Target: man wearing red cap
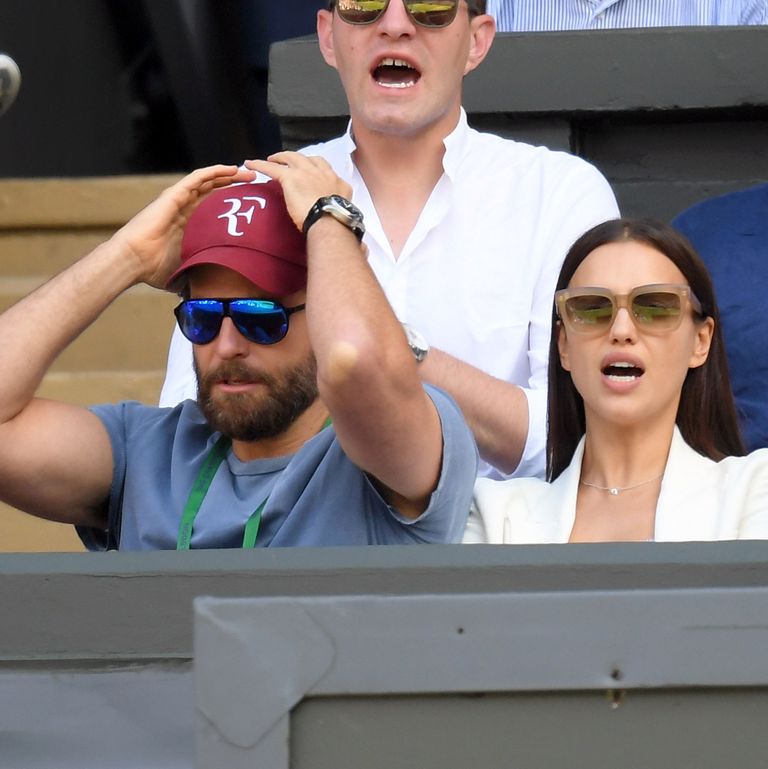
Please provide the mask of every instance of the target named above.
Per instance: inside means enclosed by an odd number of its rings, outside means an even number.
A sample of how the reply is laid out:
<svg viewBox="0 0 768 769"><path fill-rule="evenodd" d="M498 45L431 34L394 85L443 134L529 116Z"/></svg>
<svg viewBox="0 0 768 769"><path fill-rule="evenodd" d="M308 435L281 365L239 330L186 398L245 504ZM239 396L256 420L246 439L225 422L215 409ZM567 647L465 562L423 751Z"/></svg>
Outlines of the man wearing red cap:
<svg viewBox="0 0 768 769"><path fill-rule="evenodd" d="M88 548L153 549L447 542L461 539L476 469L476 449L457 407L442 391L422 386L406 338L366 262L360 240L365 227L358 211L348 201L349 189L324 162L288 153L276 163L252 163L278 181L252 184L253 172L222 165L194 172L168 190L105 243L0 316L0 497L33 515L75 524ZM180 291L183 299L175 311L180 329L193 345L200 397L169 410L129 403L84 408L33 397L49 365L122 291L140 282Z"/></svg>

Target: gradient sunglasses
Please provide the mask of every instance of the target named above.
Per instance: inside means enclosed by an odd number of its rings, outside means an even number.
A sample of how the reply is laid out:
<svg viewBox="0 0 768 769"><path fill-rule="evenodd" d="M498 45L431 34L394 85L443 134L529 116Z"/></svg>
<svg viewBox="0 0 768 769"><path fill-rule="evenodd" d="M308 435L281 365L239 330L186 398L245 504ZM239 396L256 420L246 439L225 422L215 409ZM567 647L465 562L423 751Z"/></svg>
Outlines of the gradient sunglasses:
<svg viewBox="0 0 768 769"><path fill-rule="evenodd" d="M273 300L244 298L230 299L188 299L181 302L174 310L178 325L183 335L193 344L204 345L213 341L219 334L224 317L230 317L237 330L249 341L262 345L270 345L281 341L288 332L290 315L305 308L304 304L288 308Z"/></svg>
<svg viewBox="0 0 768 769"><path fill-rule="evenodd" d="M689 286L674 284L651 284L636 287L628 294L619 295L606 288L586 287L561 289L555 293L556 313L565 325L567 331L579 334L603 333L611 327L620 307L626 308L638 329L644 332L662 334L676 330L681 324L687 304L691 306L697 316L702 316L701 304Z"/></svg>
<svg viewBox="0 0 768 769"><path fill-rule="evenodd" d="M439 28L449 26L456 17L458 8L461 0L403 0L407 12L412 21L418 25L429 28ZM365 25L375 23L387 10L390 0L333 0L329 5L330 10L335 7L340 18L348 24ZM480 13L469 0L468 4L470 16Z"/></svg>

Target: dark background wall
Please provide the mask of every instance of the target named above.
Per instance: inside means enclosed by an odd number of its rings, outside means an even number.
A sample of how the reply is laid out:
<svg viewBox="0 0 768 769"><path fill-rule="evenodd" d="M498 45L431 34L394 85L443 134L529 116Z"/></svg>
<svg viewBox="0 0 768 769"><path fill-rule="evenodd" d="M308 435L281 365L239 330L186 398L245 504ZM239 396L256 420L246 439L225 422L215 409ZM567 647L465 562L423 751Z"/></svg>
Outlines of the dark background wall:
<svg viewBox="0 0 768 769"><path fill-rule="evenodd" d="M73 176L174 171L206 163L263 155L280 148L277 123L266 110L268 48L273 41L313 32L319 0L216 0L75 0L2 0L0 7L0 51L12 55L22 70L22 87L14 107L0 119L0 177Z"/></svg>
<svg viewBox="0 0 768 769"><path fill-rule="evenodd" d="M295 37L313 32L319 0L86 0L66 4L54 0L4 0L0 5L0 50L13 55L22 68L23 84L16 104L0 120L0 177L74 176L178 171L213 162L235 162L326 138L344 129L347 107L336 73L323 63L313 36ZM466 79L465 102L472 126L514 138L576 153L596 164L612 182L624 214L669 218L702 198L768 181L768 27L585 31L499 35L486 62Z"/></svg>
<svg viewBox="0 0 768 769"><path fill-rule="evenodd" d="M113 173L126 169L137 144L134 134L138 126L131 114L130 78L123 76L122 53L107 5L100 0L80 0L76 3L15 0L4 0L0 5L0 49L14 57L22 71L22 87L14 107L0 120L0 176Z"/></svg>

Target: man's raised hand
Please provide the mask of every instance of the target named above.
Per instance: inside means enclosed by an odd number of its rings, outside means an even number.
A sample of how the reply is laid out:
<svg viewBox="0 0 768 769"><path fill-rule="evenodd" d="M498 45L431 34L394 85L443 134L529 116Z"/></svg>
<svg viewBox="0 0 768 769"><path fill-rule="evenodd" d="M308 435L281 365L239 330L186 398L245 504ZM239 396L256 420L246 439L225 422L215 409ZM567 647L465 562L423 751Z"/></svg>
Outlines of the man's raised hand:
<svg viewBox="0 0 768 769"><path fill-rule="evenodd" d="M336 194L349 199L352 191L350 186L338 176L324 158L306 156L296 152L283 151L269 156L268 160L249 160L245 162L247 168L263 173L278 181L283 189L287 209L297 228L301 231L305 219L311 208L320 197Z"/></svg>
<svg viewBox="0 0 768 769"><path fill-rule="evenodd" d="M213 190L233 183L253 181L255 175L253 171L232 165L215 165L194 171L166 190L112 236L112 243L119 246L127 256L135 261L136 283L143 282L162 289L168 278L178 266L180 247L183 232L190 215L207 194Z"/></svg>

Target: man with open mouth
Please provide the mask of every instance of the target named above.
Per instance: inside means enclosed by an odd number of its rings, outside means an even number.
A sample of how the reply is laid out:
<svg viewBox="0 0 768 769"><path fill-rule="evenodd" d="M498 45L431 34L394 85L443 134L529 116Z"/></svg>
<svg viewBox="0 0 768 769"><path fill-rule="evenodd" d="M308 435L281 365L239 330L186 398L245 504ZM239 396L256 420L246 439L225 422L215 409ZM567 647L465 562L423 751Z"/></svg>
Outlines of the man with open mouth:
<svg viewBox="0 0 768 769"><path fill-rule="evenodd" d="M447 390L460 405L475 435L482 459L480 474L494 477L543 474L547 352L553 291L561 261L572 242L592 225L617 216L616 202L607 182L593 166L573 156L471 130L461 103L463 77L482 63L493 42L496 27L482 0L333 0L317 16L319 46L327 63L337 69L347 96L351 121L344 136L303 149L305 155L324 157L352 188L352 201L365 213L368 260L399 320L404 323L423 380ZM190 350L176 334L161 403L168 405L195 395Z"/></svg>

